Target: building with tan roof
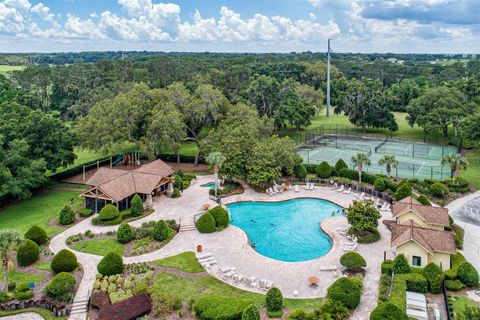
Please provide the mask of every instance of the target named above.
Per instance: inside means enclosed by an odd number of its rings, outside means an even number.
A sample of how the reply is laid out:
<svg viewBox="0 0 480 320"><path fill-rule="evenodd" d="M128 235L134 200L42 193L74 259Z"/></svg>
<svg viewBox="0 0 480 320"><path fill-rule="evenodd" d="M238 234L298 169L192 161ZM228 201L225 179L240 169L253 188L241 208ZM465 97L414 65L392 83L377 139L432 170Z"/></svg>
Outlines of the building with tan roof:
<svg viewBox="0 0 480 320"><path fill-rule="evenodd" d="M166 192L168 184L172 182L171 176L174 172L174 169L161 160L156 160L132 170L127 170L102 167L85 183L92 187L80 195L85 198L85 207L90 209L97 213L107 204L113 204L117 206L119 210L125 210L129 208L132 197L137 194L145 201L148 195L154 196L154 195Z"/></svg>
<svg viewBox="0 0 480 320"><path fill-rule="evenodd" d="M444 227L449 226L449 217L447 208L423 205L414 198L410 196L395 203L392 208L392 213L397 223L402 224L408 223L408 221L412 220L417 224L425 228L440 230L444 230Z"/></svg>

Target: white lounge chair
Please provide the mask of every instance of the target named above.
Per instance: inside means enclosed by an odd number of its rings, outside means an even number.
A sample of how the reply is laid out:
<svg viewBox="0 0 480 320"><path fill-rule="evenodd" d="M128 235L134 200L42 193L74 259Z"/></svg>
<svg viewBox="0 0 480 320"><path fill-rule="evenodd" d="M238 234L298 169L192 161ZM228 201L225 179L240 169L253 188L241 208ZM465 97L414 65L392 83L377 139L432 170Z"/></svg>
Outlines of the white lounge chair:
<svg viewBox="0 0 480 320"><path fill-rule="evenodd" d="M365 194L363 191L360 195L356 194L355 195L356 198L360 200L363 200L365 195Z"/></svg>
<svg viewBox="0 0 480 320"><path fill-rule="evenodd" d="M309 190L310 186L310 184L311 183L307 182L304 187L305 190Z"/></svg>
<svg viewBox="0 0 480 320"><path fill-rule="evenodd" d="M356 244L352 245L344 245L343 250L346 251L355 251L357 249L358 245L359 244Z"/></svg>
<svg viewBox="0 0 480 320"><path fill-rule="evenodd" d="M390 209L390 205L388 202L385 207L382 211L389 211Z"/></svg>
<svg viewBox="0 0 480 320"><path fill-rule="evenodd" d="M342 193L346 194L350 194L351 192L351 187L349 188Z"/></svg>
<svg viewBox="0 0 480 320"><path fill-rule="evenodd" d="M335 182L331 188L329 189L333 190L337 189L338 185L336 182Z"/></svg>
<svg viewBox="0 0 480 320"><path fill-rule="evenodd" d="M336 191L340 193L344 191L344 185L341 185L339 189L336 189L338 190Z"/></svg>
<svg viewBox="0 0 480 320"><path fill-rule="evenodd" d="M311 182L309 190L312 191L316 188L313 182L312 184Z"/></svg>
<svg viewBox="0 0 480 320"><path fill-rule="evenodd" d="M294 192L299 192L299 185L295 185L294 188Z"/></svg>

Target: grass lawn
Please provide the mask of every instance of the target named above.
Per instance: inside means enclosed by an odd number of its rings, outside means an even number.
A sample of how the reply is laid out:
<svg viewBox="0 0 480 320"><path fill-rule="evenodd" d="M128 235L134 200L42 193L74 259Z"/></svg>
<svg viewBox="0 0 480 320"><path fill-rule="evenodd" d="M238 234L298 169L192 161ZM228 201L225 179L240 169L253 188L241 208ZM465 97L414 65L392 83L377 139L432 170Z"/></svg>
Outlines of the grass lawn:
<svg viewBox="0 0 480 320"><path fill-rule="evenodd" d="M480 189L480 149L473 149L467 151L465 156L469 164L467 170L461 171L460 175L468 181L472 185L477 189Z"/></svg>
<svg viewBox="0 0 480 320"><path fill-rule="evenodd" d="M0 317L19 314L24 313L29 313L31 312L36 313L40 315L46 320L65 320L69 317L54 317L54 316L49 310L40 308L29 308L25 309L17 310L4 311L0 311Z"/></svg>
<svg viewBox="0 0 480 320"><path fill-rule="evenodd" d="M452 308L452 313L456 314L457 315L461 314L463 312L467 306L480 306L480 304L472 300L467 297L459 295L453 295L452 298L454 302L453 301Z"/></svg>
<svg viewBox="0 0 480 320"><path fill-rule="evenodd" d="M42 281L45 278L41 275L35 274L30 274L14 271L10 271L8 274L8 281L15 281L17 284L26 282L33 281L37 283ZM0 269L0 279L3 279L3 271L4 270Z"/></svg>
<svg viewBox="0 0 480 320"><path fill-rule="evenodd" d="M42 261L44 262L41 262L37 263L37 268L40 270L50 271L50 272L52 271L50 262Z"/></svg>
<svg viewBox="0 0 480 320"><path fill-rule="evenodd" d="M199 263L196 258L194 252L185 252L178 255L162 259L155 262L158 266L165 267L171 267L176 268L182 270L186 272L195 273L199 273L204 271L203 267Z"/></svg>
<svg viewBox="0 0 480 320"><path fill-rule="evenodd" d="M23 235L31 226L36 225L45 229L47 233L51 235L59 233L62 229L50 226L49 223L54 217L57 217L61 209L66 205L70 205L74 210L80 208L82 204L82 199L78 196L80 191L64 190L48 190L32 197L9 206L0 212L0 229L12 229L17 230Z"/></svg>
<svg viewBox="0 0 480 320"><path fill-rule="evenodd" d="M110 238L100 238L98 239L94 239L88 240L81 242L72 244L73 249L81 252L104 256L111 252L114 252L120 255L122 255L125 249L123 245L119 243L116 239Z"/></svg>
<svg viewBox="0 0 480 320"><path fill-rule="evenodd" d="M24 66L18 66L4 65L0 65L0 74L6 77L8 77L10 72L13 71L17 71L22 70L26 67Z"/></svg>

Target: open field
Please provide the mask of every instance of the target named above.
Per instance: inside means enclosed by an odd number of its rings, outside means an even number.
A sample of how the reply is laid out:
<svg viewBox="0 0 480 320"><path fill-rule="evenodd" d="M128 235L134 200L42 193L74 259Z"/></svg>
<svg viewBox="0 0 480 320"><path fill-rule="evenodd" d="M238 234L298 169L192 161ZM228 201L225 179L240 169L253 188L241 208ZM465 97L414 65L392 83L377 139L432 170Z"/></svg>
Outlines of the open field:
<svg viewBox="0 0 480 320"><path fill-rule="evenodd" d="M73 249L81 252L104 256L111 252L114 252L120 255L122 255L125 249L123 245L119 243L116 239L112 238L100 238L98 239L94 239L88 240L73 244L72 247Z"/></svg>
<svg viewBox="0 0 480 320"><path fill-rule="evenodd" d="M13 71L17 71L22 70L26 67L24 66L18 66L4 65L0 65L0 75L2 75L8 77L10 72Z"/></svg>
<svg viewBox="0 0 480 320"><path fill-rule="evenodd" d="M469 163L467 170L461 172L460 175L468 181L472 185L477 189L480 189L480 149L472 149L466 151L466 158Z"/></svg>

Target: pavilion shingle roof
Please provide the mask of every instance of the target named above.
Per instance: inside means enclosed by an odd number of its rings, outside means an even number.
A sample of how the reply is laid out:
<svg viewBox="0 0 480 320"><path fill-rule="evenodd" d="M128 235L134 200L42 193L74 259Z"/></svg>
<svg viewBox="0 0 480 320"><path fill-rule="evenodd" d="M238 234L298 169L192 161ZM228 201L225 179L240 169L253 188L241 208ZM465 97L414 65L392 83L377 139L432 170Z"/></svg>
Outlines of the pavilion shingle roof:
<svg viewBox="0 0 480 320"><path fill-rule="evenodd" d="M174 173L174 169L161 160L155 160L132 171L102 167L87 181L87 184L99 189L115 201L120 201L136 193L149 194L156 188L163 178L169 176Z"/></svg>
<svg viewBox="0 0 480 320"><path fill-rule="evenodd" d="M448 209L443 207L429 206L423 205L415 199L410 196L395 203L392 208L392 212L394 217L400 216L408 212L412 212L419 216L423 220L430 224L434 224L442 226L448 226L449 222Z"/></svg>
<svg viewBox="0 0 480 320"><path fill-rule="evenodd" d="M391 227L391 246L396 247L409 241L413 241L420 245L427 251L432 254L435 252L442 252L454 254L456 250L454 235L450 232L419 227L411 219L408 223L402 224L398 224L394 223Z"/></svg>

